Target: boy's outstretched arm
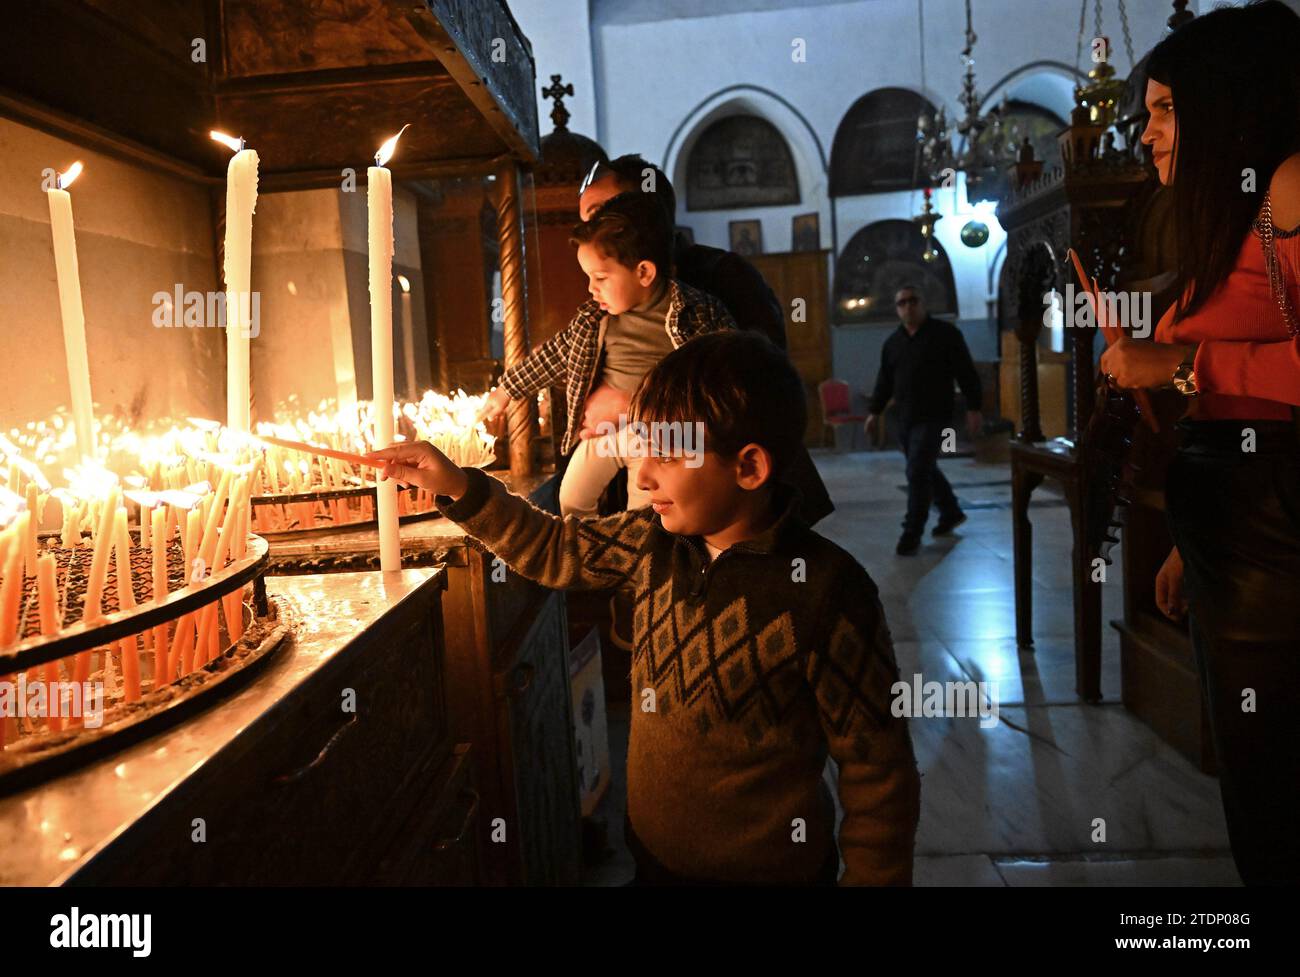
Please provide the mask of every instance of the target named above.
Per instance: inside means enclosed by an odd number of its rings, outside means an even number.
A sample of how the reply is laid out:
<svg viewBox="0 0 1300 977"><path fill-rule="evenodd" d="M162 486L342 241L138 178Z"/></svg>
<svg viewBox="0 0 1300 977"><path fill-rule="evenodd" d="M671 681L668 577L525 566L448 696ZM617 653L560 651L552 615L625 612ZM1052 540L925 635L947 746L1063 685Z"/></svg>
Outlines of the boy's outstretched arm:
<svg viewBox="0 0 1300 977"><path fill-rule="evenodd" d="M844 814L837 841L846 867L840 885L911 885L914 843L919 814L920 781L906 719L894 716L891 710L892 686L898 679L898 671L882 607L874 584L862 570L845 575L826 611L828 641L809 656L806 677L816 697L830 752L839 766L839 795Z"/></svg>
<svg viewBox="0 0 1300 977"><path fill-rule="evenodd" d="M395 445L370 454L388 463L379 475L435 492L440 512L466 530L517 572L551 589L600 589L618 586L630 577L639 562L643 544L654 522L651 509L632 510L601 518L560 518L507 491L503 484L476 468L460 468L427 441Z"/></svg>

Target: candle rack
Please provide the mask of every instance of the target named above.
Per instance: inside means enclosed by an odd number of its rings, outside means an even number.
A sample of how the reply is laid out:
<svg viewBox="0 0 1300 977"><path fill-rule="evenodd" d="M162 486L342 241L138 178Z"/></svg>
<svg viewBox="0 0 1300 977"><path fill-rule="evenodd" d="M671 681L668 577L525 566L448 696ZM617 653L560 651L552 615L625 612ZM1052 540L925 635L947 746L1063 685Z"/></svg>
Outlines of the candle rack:
<svg viewBox="0 0 1300 977"><path fill-rule="evenodd" d="M67 548L57 545L58 534L41 534L41 552L55 554L67 610L64 626L54 635L33 634L36 603L36 579L25 579L23 640L0 655L0 679L20 688L52 679L60 683L60 699L73 685L99 687L102 695L95 726L89 725L84 708L80 717L61 717L57 727L49 718L23 716L17 721L18 737L0 750L0 797L69 771L173 725L238 688L259 673L289 633L267 598L263 579L270 551L266 541L250 533L244 555L198 582L188 582L183 549L174 540L167 551L168 596L152 600L152 550L138 545L138 535L132 530L131 561L136 606L123 609L118 604L114 565L104 592L104 614L92 625L78 619L92 553L89 547ZM177 648L179 633L205 627L217 637L205 660L179 676L172 667L159 683L153 647ZM125 654L138 654L140 693L128 701L124 680ZM98 668L86 670L82 684L76 682L76 660L84 654L98 657ZM252 608L244 604L244 591L252 584ZM118 678L111 692L106 689L112 672ZM125 640L136 643L130 652L119 647ZM229 615L238 614L232 637ZM59 663L66 665L67 678L60 674Z"/></svg>
<svg viewBox="0 0 1300 977"><path fill-rule="evenodd" d="M376 488L373 484L350 488L255 496L251 498L253 527L261 537L271 542L293 539L303 539L376 528ZM433 501L433 493L414 488L399 490L399 523L403 524L440 517Z"/></svg>

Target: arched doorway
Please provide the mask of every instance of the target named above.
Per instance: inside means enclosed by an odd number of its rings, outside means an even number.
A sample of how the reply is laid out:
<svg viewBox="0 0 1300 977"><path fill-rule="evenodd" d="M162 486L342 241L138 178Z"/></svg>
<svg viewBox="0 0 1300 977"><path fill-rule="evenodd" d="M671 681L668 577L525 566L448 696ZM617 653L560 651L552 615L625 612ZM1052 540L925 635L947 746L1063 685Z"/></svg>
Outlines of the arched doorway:
<svg viewBox="0 0 1300 977"><path fill-rule="evenodd" d="M883 323L897 320L892 298L902 285L912 285L920 289L928 309L935 315L956 315L957 307L955 282L947 254L937 241L932 245L938 256L931 262L923 261L924 240L911 221L892 219L872 223L857 231L843 249L836 262L834 286L835 317L839 322L870 322Z"/></svg>

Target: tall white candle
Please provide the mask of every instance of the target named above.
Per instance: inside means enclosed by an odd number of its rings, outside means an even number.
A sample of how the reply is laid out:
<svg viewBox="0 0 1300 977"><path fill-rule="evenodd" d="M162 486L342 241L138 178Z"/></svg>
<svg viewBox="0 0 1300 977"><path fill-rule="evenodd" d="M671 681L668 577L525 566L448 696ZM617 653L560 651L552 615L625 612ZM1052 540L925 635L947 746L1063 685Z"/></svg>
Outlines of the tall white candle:
<svg viewBox="0 0 1300 977"><path fill-rule="evenodd" d="M246 433L251 432L250 385L250 343L253 307L251 283L251 257L252 223L257 197L259 159L255 150L243 148L243 142L214 131L210 136L236 150L228 165L223 269L226 291L227 343L227 427Z"/></svg>
<svg viewBox="0 0 1300 977"><path fill-rule="evenodd" d="M58 186L47 191L63 329L67 371L78 452L83 460L94 458L93 414L84 317L70 195L66 189L81 172L82 164L77 162L64 173L58 176Z"/></svg>
<svg viewBox="0 0 1300 977"><path fill-rule="evenodd" d="M401 132L384 143L375 157L376 165L368 169L368 243L371 316L373 398L376 447L389 447L394 441L393 405L394 399L393 368L392 263L394 246L392 188L391 173L384 165L391 156ZM382 571L399 570L401 564L396 482L390 479L377 484L377 511L380 546L380 566Z"/></svg>
<svg viewBox="0 0 1300 977"><path fill-rule="evenodd" d="M401 291L401 317L406 385L405 392L408 399L413 401L418 400L415 366L412 313L412 299L409 282L403 274L397 276Z"/></svg>

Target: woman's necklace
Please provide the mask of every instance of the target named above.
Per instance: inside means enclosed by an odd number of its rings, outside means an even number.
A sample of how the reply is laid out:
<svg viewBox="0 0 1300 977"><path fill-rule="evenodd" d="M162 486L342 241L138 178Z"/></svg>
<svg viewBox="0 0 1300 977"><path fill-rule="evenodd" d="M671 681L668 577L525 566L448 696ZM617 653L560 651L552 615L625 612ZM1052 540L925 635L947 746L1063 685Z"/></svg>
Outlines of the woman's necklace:
<svg viewBox="0 0 1300 977"><path fill-rule="evenodd" d="M1300 323L1286 290L1274 244L1274 227L1272 218L1270 193L1266 190L1260 214L1254 225L1261 239L1271 290L1278 304L1290 336L1295 337L1300 331Z"/></svg>

